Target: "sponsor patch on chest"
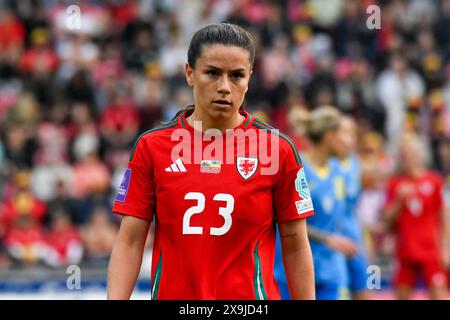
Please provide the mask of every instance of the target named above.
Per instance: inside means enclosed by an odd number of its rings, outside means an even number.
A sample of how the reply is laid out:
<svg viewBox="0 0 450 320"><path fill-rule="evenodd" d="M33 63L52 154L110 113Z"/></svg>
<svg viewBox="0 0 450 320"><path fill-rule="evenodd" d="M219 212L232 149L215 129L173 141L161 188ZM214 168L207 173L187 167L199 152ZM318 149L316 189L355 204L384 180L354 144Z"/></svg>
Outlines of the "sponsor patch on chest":
<svg viewBox="0 0 450 320"><path fill-rule="evenodd" d="M217 160L202 160L200 166L200 172L203 173L212 173L216 174L220 173L221 169L221 162Z"/></svg>

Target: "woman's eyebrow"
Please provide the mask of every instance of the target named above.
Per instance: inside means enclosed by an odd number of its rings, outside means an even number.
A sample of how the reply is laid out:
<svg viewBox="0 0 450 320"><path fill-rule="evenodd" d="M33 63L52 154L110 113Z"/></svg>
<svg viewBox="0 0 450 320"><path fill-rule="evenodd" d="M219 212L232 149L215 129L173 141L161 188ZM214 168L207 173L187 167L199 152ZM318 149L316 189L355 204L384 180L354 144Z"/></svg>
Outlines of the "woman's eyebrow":
<svg viewBox="0 0 450 320"><path fill-rule="evenodd" d="M204 67L211 69L217 70L218 71L222 71L222 69L213 65L207 65ZM231 72L245 72L245 68L237 68L239 69L231 70Z"/></svg>

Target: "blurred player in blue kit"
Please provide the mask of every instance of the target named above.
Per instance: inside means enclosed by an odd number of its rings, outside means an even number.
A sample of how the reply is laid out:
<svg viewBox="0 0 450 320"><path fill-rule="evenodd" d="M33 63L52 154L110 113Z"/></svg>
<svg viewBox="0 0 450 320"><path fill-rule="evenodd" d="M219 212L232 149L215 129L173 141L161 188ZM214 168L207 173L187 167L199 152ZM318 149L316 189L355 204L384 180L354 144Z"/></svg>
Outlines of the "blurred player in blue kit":
<svg viewBox="0 0 450 320"><path fill-rule="evenodd" d="M340 120L336 138L338 139L339 145L336 149L336 157L331 160L336 162L340 166L344 176L346 206L341 231L342 235L349 238L358 246L358 250L356 254L346 259L346 267L347 285L353 300L365 300L371 298L367 290L367 274L366 270L367 266L362 235L361 228L357 215L357 207L359 198L361 194L361 169L360 160L355 153L357 141L357 130L356 125L352 118L344 115Z"/></svg>
<svg viewBox="0 0 450 320"><path fill-rule="evenodd" d="M346 189L348 176L343 169L341 163L334 157L347 155L352 143L341 142L346 139L348 130L345 118L333 107L324 106L318 108L311 112L304 124L311 146L304 154L302 160L307 181L310 187L312 201L316 214L308 220L308 235L310 240L314 263L316 294L317 300L338 300L341 296L342 289L349 287L350 280L347 261L351 261L358 253L357 237L351 232L353 224L347 216L353 215L348 212L349 193ZM282 267L280 242L278 238L275 268L275 275L279 286L282 299L290 299ZM356 184L353 189L360 189Z"/></svg>

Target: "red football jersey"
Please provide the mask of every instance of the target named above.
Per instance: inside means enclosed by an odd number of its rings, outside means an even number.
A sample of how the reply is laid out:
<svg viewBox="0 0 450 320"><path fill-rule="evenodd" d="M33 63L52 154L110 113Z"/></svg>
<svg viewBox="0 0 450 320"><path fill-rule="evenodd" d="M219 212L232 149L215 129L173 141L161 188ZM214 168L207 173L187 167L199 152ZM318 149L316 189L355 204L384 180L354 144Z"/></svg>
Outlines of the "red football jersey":
<svg viewBox="0 0 450 320"><path fill-rule="evenodd" d="M427 172L419 178L413 178L402 175L395 176L389 181L387 191L387 201L386 206L390 205L394 200L399 188L404 184L408 184L412 186L414 191L411 195L407 196L399 214L396 227L397 235L397 254L398 258L412 261L425 261L439 259L440 255L439 243L440 237L440 216L444 201L443 196L443 181L438 175L432 172Z"/></svg>
<svg viewBox="0 0 450 320"><path fill-rule="evenodd" d="M245 121L231 132L256 133L258 140L245 144L245 139L235 139L223 144L224 156L220 160L211 151L211 156L207 156L211 141L201 142L197 147L201 152L201 163L194 161L196 144L193 140L183 140L186 148L180 153L183 157L174 159L171 154L181 140L172 141L172 134L182 134L186 137L205 134L186 123L186 110L175 120L143 134L137 141L113 208L114 212L149 220L156 219L152 266L152 299L280 299L278 288L273 275L275 247L275 221L281 222L304 218L313 215L312 204L299 156L291 140L244 111ZM279 167L275 174L263 174L268 167L258 152L258 157L248 157L264 147L266 142L271 146L278 142ZM234 147L229 162L224 158L230 155L230 144ZM225 133L218 133L225 137Z"/></svg>

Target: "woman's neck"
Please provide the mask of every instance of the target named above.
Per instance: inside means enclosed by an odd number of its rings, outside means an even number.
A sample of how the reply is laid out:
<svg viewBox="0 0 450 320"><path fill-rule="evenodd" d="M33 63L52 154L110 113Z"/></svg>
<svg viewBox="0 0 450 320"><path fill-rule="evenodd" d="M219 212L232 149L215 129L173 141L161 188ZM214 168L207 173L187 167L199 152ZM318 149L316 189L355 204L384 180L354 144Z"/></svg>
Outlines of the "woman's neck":
<svg viewBox="0 0 450 320"><path fill-rule="evenodd" d="M308 151L306 155L307 158L311 164L315 167L320 167L318 168L326 167L328 163L329 155L329 154L324 146L316 145L318 146L312 146Z"/></svg>
<svg viewBox="0 0 450 320"><path fill-rule="evenodd" d="M228 129L233 129L237 127L245 121L245 117L239 113L235 114L232 118L224 120L215 121L215 120L201 114L196 108L191 115L186 118L188 124L197 129L198 123L194 127L194 122L200 121L202 126L201 131L205 131L209 129L217 129L223 132Z"/></svg>
<svg viewBox="0 0 450 320"><path fill-rule="evenodd" d="M425 172L425 168L420 166L416 166L418 167L412 168L412 169L407 171L407 175L415 179L421 178L423 176Z"/></svg>

